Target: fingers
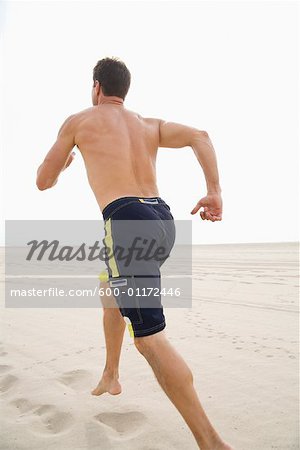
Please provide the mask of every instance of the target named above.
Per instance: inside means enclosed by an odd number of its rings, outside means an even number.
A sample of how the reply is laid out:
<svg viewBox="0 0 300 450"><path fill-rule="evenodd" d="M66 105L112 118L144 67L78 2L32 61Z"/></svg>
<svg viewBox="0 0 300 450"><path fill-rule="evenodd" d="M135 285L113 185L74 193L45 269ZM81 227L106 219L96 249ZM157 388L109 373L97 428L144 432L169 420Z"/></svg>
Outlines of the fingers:
<svg viewBox="0 0 300 450"><path fill-rule="evenodd" d="M221 221L222 220L222 216L213 215L210 213L206 211L200 211L200 216L202 219L203 220L208 220L213 222L217 221Z"/></svg>
<svg viewBox="0 0 300 450"><path fill-rule="evenodd" d="M69 157L65 165L64 169L68 168L74 159L76 153L73 150L69 156Z"/></svg>
<svg viewBox="0 0 300 450"><path fill-rule="evenodd" d="M200 216L202 220L208 220L213 222L222 220L222 213L219 212L219 214L214 214L211 212L209 212L213 209L208 206L203 206L206 204L205 203L202 198L196 205L191 212L192 215L196 214L200 209L201 207L205 207L204 208L204 210L200 211Z"/></svg>
<svg viewBox="0 0 300 450"><path fill-rule="evenodd" d="M200 208L201 207L203 206L204 208L205 203L205 199L203 198L199 200L196 205L191 212L191 214L194 214L198 212ZM206 208L207 210L207 207Z"/></svg>
<svg viewBox="0 0 300 450"><path fill-rule="evenodd" d="M197 203L197 205L195 206L191 212L192 215L193 213L193 216L196 212L197 213L201 206Z"/></svg>

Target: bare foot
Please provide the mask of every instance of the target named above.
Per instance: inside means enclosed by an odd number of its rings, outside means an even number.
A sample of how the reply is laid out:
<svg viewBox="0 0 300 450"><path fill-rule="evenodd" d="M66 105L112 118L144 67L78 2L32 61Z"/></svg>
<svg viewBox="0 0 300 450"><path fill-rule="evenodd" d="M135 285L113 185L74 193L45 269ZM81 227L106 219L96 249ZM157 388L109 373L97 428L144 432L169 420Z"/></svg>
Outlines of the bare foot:
<svg viewBox="0 0 300 450"><path fill-rule="evenodd" d="M202 450L202 448L205 450L235 450L230 445L221 440L220 440L216 443L212 444L209 446L204 448L204 447L201 447Z"/></svg>
<svg viewBox="0 0 300 450"><path fill-rule="evenodd" d="M233 447L232 447L229 445L223 442L221 442L223 443L219 446L214 449L217 450L234 450Z"/></svg>
<svg viewBox="0 0 300 450"><path fill-rule="evenodd" d="M96 388L92 391L91 392L92 395L99 396L102 394L107 392L112 395L117 395L121 393L122 392L122 388L117 378L108 375L104 373L103 373L102 377Z"/></svg>

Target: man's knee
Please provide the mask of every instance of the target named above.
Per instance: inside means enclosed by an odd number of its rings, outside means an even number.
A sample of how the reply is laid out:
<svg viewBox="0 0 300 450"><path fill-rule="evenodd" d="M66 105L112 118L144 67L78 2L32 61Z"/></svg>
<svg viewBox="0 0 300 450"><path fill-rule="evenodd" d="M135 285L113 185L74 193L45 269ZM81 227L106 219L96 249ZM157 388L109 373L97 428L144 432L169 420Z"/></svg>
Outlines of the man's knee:
<svg viewBox="0 0 300 450"><path fill-rule="evenodd" d="M134 339L134 343L139 352L144 355L154 352L156 347L161 344L162 340L166 340L164 330L154 334L142 337L135 337Z"/></svg>

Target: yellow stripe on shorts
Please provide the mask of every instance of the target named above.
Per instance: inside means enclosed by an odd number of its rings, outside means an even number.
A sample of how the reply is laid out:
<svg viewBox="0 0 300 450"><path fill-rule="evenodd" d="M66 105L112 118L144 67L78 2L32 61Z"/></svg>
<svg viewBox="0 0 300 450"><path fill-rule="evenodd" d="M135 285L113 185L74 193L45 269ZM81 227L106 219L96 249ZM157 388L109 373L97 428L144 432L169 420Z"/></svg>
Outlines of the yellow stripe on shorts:
<svg viewBox="0 0 300 450"><path fill-rule="evenodd" d="M112 277L118 277L119 273L117 265L115 258L113 254L113 241L111 223L111 219L108 219L105 223L105 227L106 235L104 239L104 242L106 246L110 249L110 253L108 256L108 264L110 268L112 273Z"/></svg>
<svg viewBox="0 0 300 450"><path fill-rule="evenodd" d="M99 278L101 282L107 282L109 279L109 275L106 269L105 269L99 274L98 278Z"/></svg>
<svg viewBox="0 0 300 450"><path fill-rule="evenodd" d="M128 328L130 337L134 338L134 333L131 321L130 320L127 316L123 316Z"/></svg>

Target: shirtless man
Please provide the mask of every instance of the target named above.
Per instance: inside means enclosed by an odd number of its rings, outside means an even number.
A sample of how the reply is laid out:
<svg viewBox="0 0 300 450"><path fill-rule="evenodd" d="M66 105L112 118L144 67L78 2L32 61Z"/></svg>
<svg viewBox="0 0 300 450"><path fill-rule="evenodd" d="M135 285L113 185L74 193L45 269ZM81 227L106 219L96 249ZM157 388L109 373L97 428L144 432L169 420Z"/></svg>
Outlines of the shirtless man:
<svg viewBox="0 0 300 450"><path fill-rule="evenodd" d="M153 207L165 214L169 214L168 219L174 219L158 191L155 166L158 147L177 148L188 146L192 148L204 172L207 186L207 195L197 202L190 214L195 214L202 208L200 215L203 220L216 221L222 220L222 200L215 152L207 132L191 127L154 118L145 118L125 108L124 101L130 85L130 73L124 63L115 58L106 58L99 61L93 70L92 107L70 116L63 124L59 131L57 140L46 156L37 173L37 186L41 191L53 187L57 182L59 174L70 165L74 157L73 148L76 144L84 159L89 181L102 213L115 211L114 205L127 201L122 207L125 212L127 207L144 209L148 214L152 214ZM183 417L193 434L200 450L233 450L230 446L223 441L211 424L202 407L193 384L193 374L183 359L171 345L164 332L165 323L162 323L143 331L143 325L135 328L134 342L139 352L146 358L162 388ZM103 322L106 344L106 364L100 382L92 392L93 396L106 392L115 395L121 393L121 386L119 382L119 362L122 342L126 324L119 308L103 307Z"/></svg>

